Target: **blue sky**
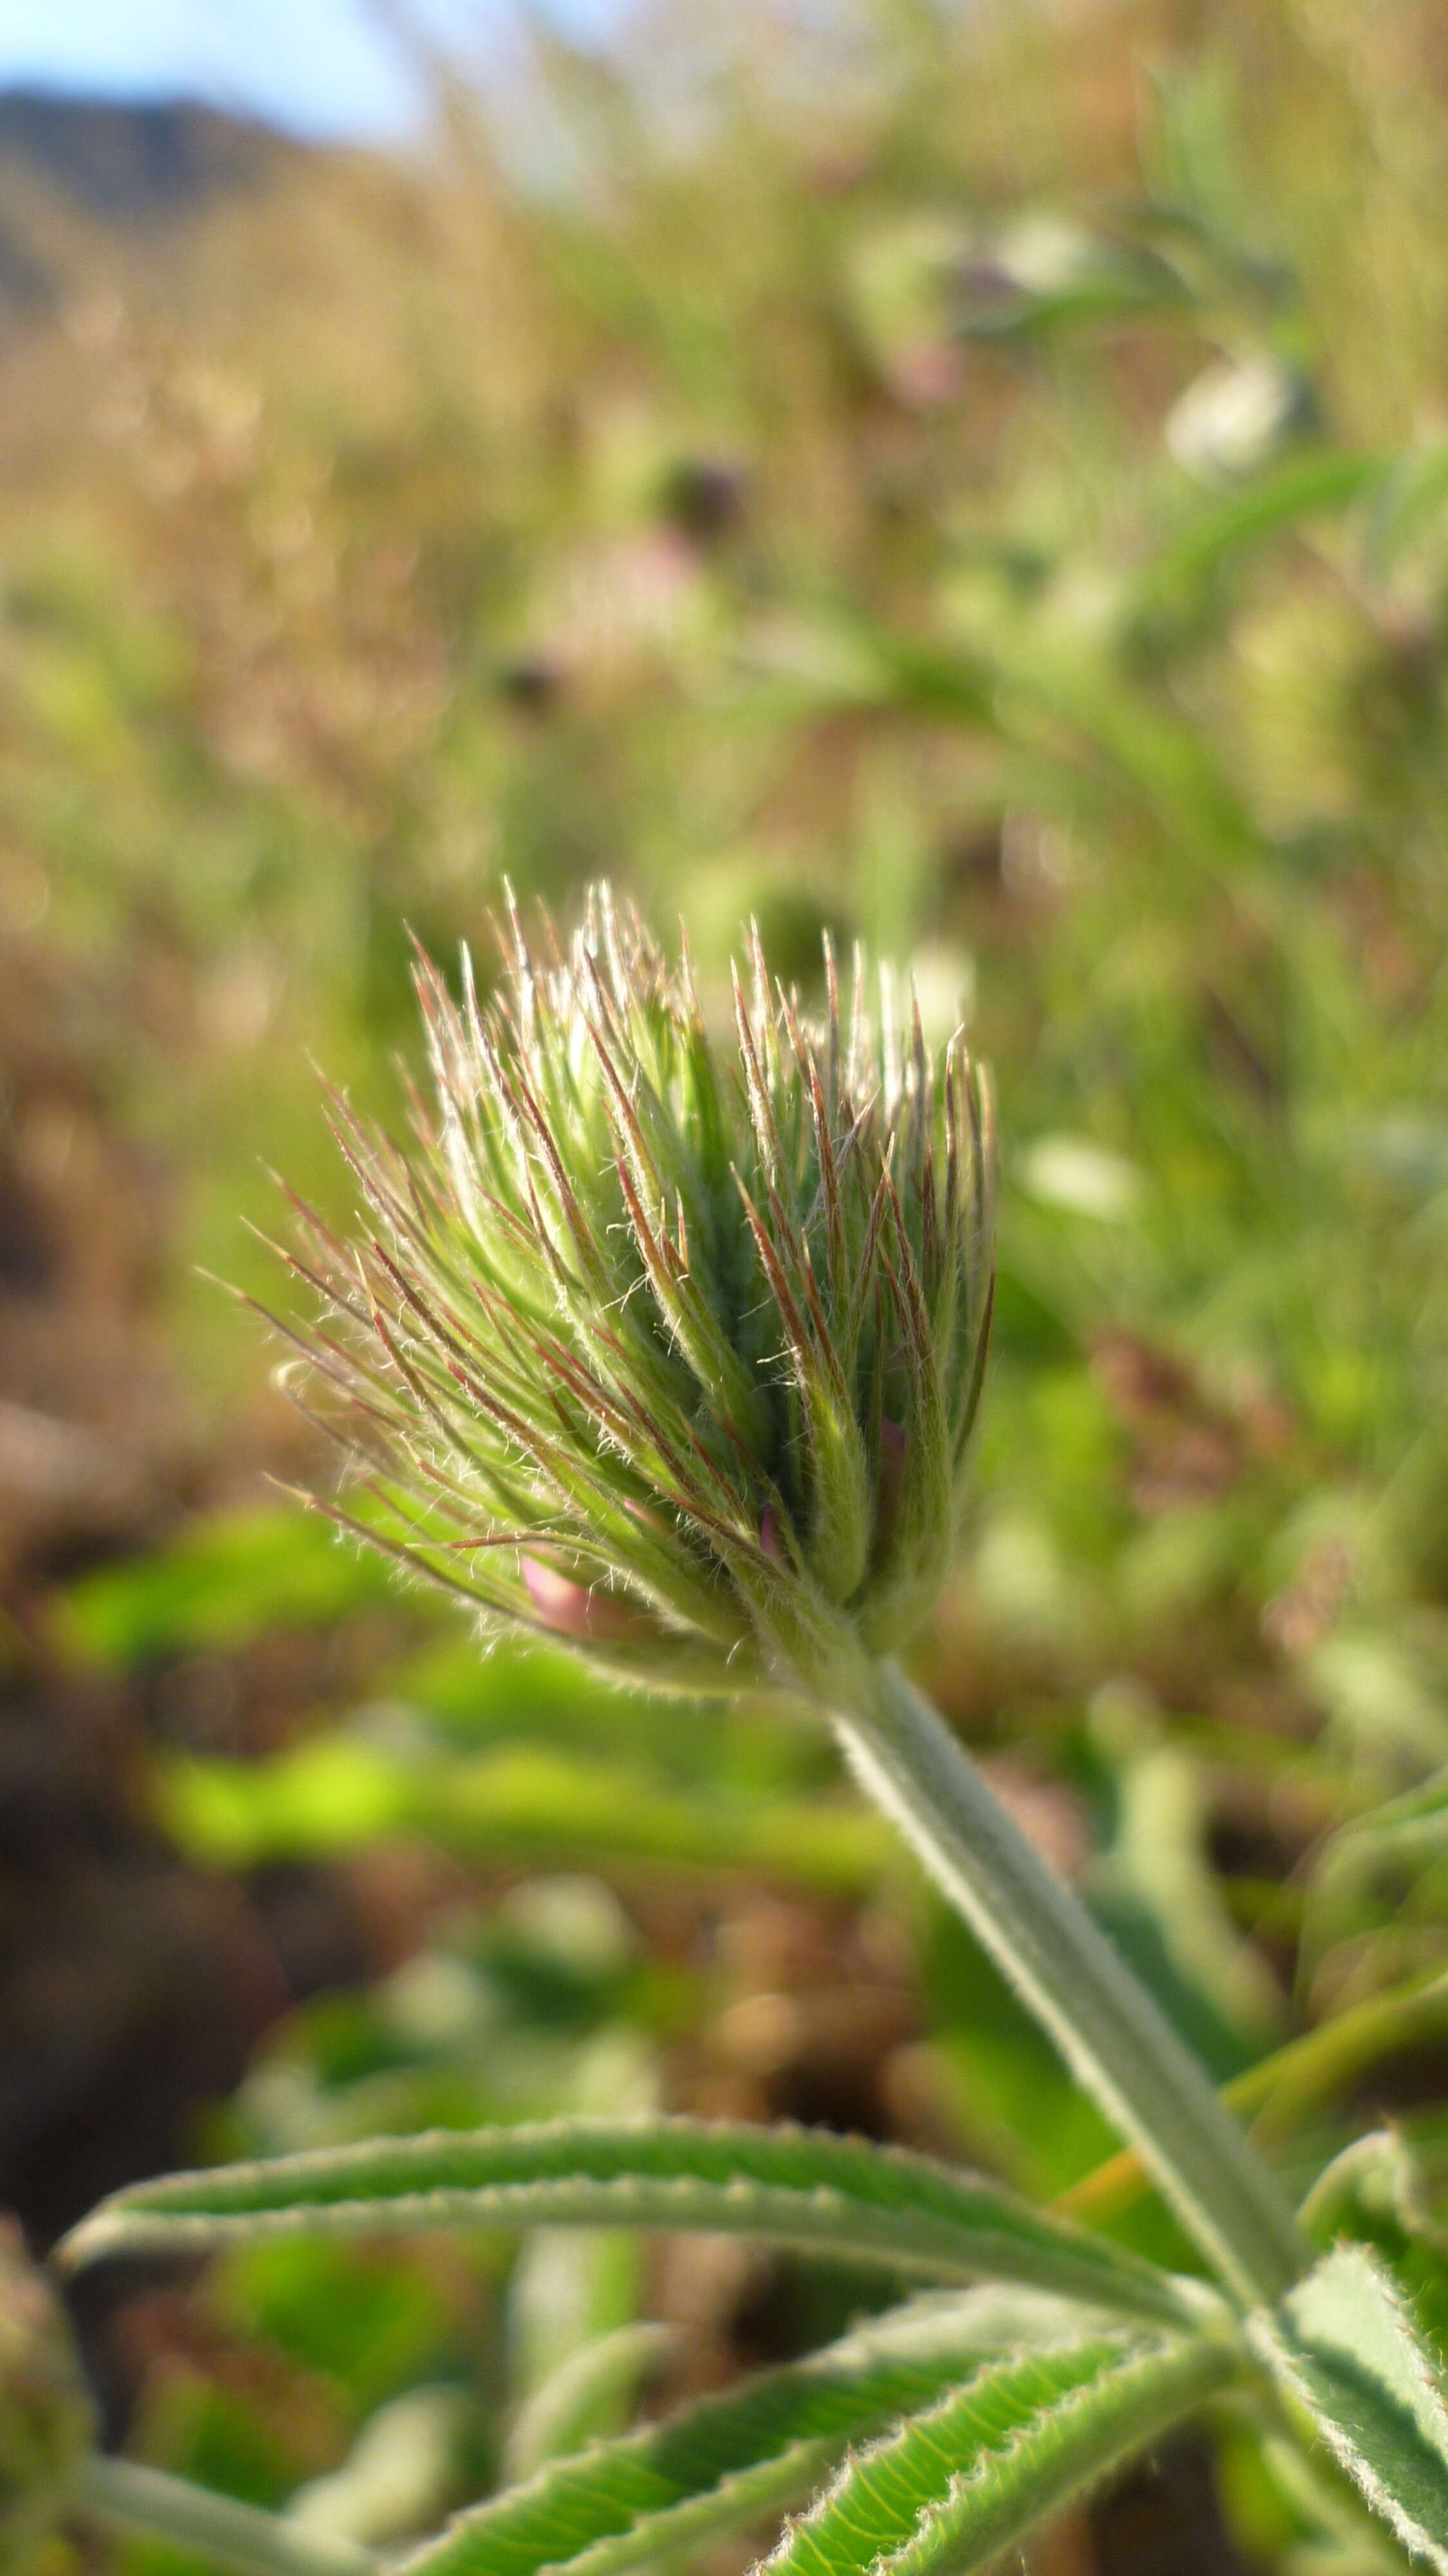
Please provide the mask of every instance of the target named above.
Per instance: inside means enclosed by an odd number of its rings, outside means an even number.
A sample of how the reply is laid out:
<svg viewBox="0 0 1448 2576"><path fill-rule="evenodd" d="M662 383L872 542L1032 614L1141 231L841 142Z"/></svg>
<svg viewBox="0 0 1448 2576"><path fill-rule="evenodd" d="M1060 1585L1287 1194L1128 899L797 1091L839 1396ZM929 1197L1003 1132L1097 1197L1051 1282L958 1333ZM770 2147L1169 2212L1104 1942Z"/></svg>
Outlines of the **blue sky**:
<svg viewBox="0 0 1448 2576"><path fill-rule="evenodd" d="M421 102L402 47L384 31L383 13L366 0L0 0L0 87L19 83L128 96L184 91L268 115L312 134L377 137L404 134L417 123ZM461 52L478 51L507 19L509 0L409 0L408 17ZM549 15L573 29L596 32L612 13L612 0L551 0Z"/></svg>

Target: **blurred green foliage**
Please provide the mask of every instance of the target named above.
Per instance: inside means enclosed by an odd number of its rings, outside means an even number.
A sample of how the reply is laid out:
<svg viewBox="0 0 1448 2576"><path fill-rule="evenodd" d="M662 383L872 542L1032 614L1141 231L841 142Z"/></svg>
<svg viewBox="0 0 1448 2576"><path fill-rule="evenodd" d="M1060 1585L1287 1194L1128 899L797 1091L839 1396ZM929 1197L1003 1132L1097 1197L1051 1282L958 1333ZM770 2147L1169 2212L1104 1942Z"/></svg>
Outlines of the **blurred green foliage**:
<svg viewBox="0 0 1448 2576"><path fill-rule="evenodd" d="M168 1324L198 1407L222 1415L260 1370L256 1341L188 1277L194 1258L275 1299L276 1272L237 1221L276 1222L260 1156L334 1207L346 1200L306 1056L396 1116L390 1048L410 1042L406 923L440 953L486 929L503 877L562 910L601 871L684 921L710 996L747 913L807 989L824 926L907 958L937 1032L963 1010L1003 1105L1001 1283L974 1531L925 1663L940 1702L975 1734L1223 2080L1442 1965L1448 1702L1448 419L1443 412L1448 53L1427 5L935 9L878 0L847 15L663 8L609 61L540 38L507 113L452 90L433 168L287 160L256 202L205 217L149 281L121 247L34 360L33 412L65 423L0 528L0 927L86 961L113 1095L177 1178ZM158 1810L211 1863L345 1847L404 1830L541 1866L719 1865L859 1893L885 1865L815 1745L757 1715L668 1717L512 1651L483 1662L447 1628L379 1673L374 1706L270 1766L163 1765ZM373 1997L312 2008L258 2072L233 2117L255 2145L586 2101L604 2039L647 2073L691 1999L637 1961L604 1977L495 1916ZM95 1578L63 1607L67 1645L127 1669L358 1613L379 1597L379 1574L294 1517L250 1518ZM960 1935L916 1908L938 2078L964 2141L1044 2193L1076 2183L1110 2145ZM403 2260L293 2247L228 2269L220 2297L345 2395L346 2425L420 2378L449 2379L471 2327L432 2313ZM1357 2056L1278 2125L1305 2181L1386 2102L1441 2164L1445 2011L1415 2021L1410 2086ZM260 2496L304 2469L257 2461L215 2415L154 2434L158 2454ZM1316 2527L1301 2497L1268 2501L1239 2444L1228 2483L1259 2545L1289 2549ZM629 2322L638 2296L603 2267L575 2343ZM1425 2313L1448 2314L1441 2236L1418 2232ZM327 2308L361 2319L332 2355L307 2343ZM475 2423L446 2476L484 2474ZM1403 2230L1380 2195L1360 2232Z"/></svg>

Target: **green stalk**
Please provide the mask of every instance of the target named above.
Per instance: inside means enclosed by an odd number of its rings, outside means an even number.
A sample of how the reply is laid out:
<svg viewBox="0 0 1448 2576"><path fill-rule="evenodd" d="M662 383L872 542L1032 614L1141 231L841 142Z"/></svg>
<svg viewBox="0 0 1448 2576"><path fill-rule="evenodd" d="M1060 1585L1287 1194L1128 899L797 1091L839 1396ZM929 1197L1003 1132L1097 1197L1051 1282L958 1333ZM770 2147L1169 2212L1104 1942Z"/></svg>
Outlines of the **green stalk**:
<svg viewBox="0 0 1448 2576"><path fill-rule="evenodd" d="M1310 2259L1286 2202L1195 2061L1083 1907L1045 1865L995 1799L963 1748L893 1659L870 1666L855 1705L831 1710L837 1733L860 1786L905 1835L926 1868L1052 2039L1078 2081L1132 2146L1226 2285L1246 2305L1273 2303L1300 2277Z"/></svg>
<svg viewBox="0 0 1448 2576"><path fill-rule="evenodd" d="M1252 2133L1259 2138L1277 2140L1291 2135L1323 2097L1342 2090L1363 2070L1390 2054L1442 2029L1448 2010L1448 1976L1433 1968L1346 2009L1288 2043L1225 2089L1236 2108L1257 2112Z"/></svg>
<svg viewBox="0 0 1448 2576"><path fill-rule="evenodd" d="M305 2525L240 2502L149 2467L107 2454L90 2453L73 2467L65 2487L70 2510L180 2544L246 2576L377 2576L378 2562L371 2552L349 2539L309 2530Z"/></svg>

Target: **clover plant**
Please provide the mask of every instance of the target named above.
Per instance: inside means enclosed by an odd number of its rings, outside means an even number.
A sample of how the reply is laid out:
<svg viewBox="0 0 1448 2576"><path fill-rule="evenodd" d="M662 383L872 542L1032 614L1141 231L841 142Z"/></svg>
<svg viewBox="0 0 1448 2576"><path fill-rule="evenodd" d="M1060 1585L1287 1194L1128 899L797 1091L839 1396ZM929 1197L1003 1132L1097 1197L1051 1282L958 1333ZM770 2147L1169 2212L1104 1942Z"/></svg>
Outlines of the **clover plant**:
<svg viewBox="0 0 1448 2576"><path fill-rule="evenodd" d="M835 1730L852 1770L1016 1989L1185 2227L1200 2271L1176 2275L965 2170L834 2134L671 2119L574 2121L376 2140L162 2179L114 2195L71 2235L63 2261L195 2253L265 2236L489 2226L721 2231L887 2265L900 2302L821 2351L542 2466L461 2514L406 2562L417 2576L596 2576L683 2559L734 2527L778 2532L764 2563L779 2576L924 2576L994 2563L1049 2514L1202 2407L1244 2402L1300 2450L1304 2473L1369 2535L1353 2564L1400 2549L1448 2571L1448 2413L1441 2371L1386 2260L1361 2242L1315 2249L1307 2227L1342 2197L1319 2181L1305 2220L1091 1917L1035 1853L897 1659L934 1605L956 1546L989 1331L993 1250L990 1100L958 1034L938 1057L887 972L841 999L831 958L821 1025L774 981L755 937L726 1048L708 1030L690 976L601 888L566 952L546 929L540 958L511 919L501 987L486 1001L419 968L433 1089L406 1148L338 1120L368 1211L352 1243L306 1215L295 1267L320 1311L297 1333L303 1393L345 1446L352 1485L325 1505L341 1523L476 1605L485 1627L524 1626L667 1689L795 1694ZM206 2547L222 2563L289 2576L363 2576L363 2549L84 2449L41 2442L51 2510L84 2509Z"/></svg>

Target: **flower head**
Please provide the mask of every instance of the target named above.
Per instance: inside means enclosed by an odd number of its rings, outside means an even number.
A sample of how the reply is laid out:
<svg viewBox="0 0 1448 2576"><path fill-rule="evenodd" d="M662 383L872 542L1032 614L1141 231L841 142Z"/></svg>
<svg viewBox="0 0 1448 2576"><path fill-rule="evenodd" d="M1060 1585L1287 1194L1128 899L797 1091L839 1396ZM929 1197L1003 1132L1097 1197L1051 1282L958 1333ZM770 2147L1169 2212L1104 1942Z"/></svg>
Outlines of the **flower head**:
<svg viewBox="0 0 1448 2576"><path fill-rule="evenodd" d="M958 1036L933 1062L913 1003L901 1022L888 973L873 994L860 959L846 1010L826 947L827 1013L817 1027L772 979L756 932L735 991L735 1046L717 1047L705 1028L687 959L670 967L636 915L598 887L566 955L547 924L538 958L511 909L500 989L480 1002L465 954L459 1003L428 961L417 972L433 1083L407 1151L363 1130L340 1102L337 1123L372 1223L348 1246L303 1210L308 1257L295 1263L329 1311L306 1341L309 1382L366 1478L365 1532L501 1618L566 1639L597 1657L681 1686L739 1686L790 1672L818 1688L839 1652L899 1645L933 1605L951 1559L985 1357L993 1268L989 1097Z"/></svg>

